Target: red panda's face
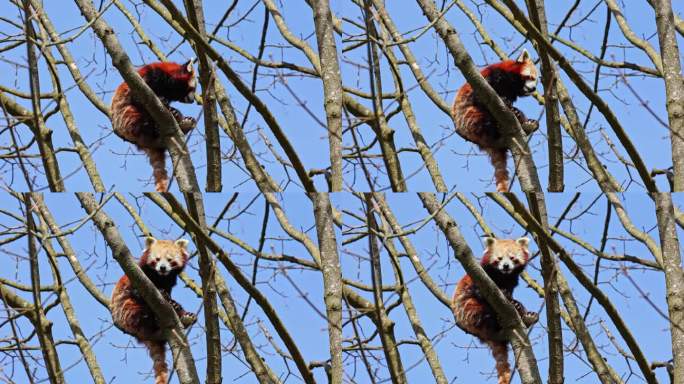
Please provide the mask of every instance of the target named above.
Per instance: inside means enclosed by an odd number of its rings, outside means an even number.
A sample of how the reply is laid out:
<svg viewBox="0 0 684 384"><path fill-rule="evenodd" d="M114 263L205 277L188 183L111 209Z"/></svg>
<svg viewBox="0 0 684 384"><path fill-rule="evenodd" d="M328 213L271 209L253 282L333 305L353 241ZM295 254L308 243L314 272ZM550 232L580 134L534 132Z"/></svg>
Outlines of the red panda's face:
<svg viewBox="0 0 684 384"><path fill-rule="evenodd" d="M188 92L184 99L180 100L181 102L186 103L193 103L194 101L197 83L197 80L194 71L193 64L195 60L194 58L183 64L182 70L185 75L189 76L188 85Z"/></svg>
<svg viewBox="0 0 684 384"><path fill-rule="evenodd" d="M529 254L528 247L529 239L524 237L516 240L508 239L500 239L488 238L485 240L486 246L485 255L483 259L483 263L494 267L503 274L518 272L524 267L528 260Z"/></svg>
<svg viewBox="0 0 684 384"><path fill-rule="evenodd" d="M159 62L148 64L140 69L139 73L157 96L161 97L168 101L176 101L184 103L193 103L197 86L197 81L193 65L194 59L192 59L182 65L174 62Z"/></svg>
<svg viewBox="0 0 684 384"><path fill-rule="evenodd" d="M151 237L147 239L147 247L146 251L147 255L146 264L157 272L161 276L165 276L174 271L179 271L183 269L187 261L188 255L186 249L188 241L183 239L175 241L171 240L158 240Z"/></svg>
<svg viewBox="0 0 684 384"><path fill-rule="evenodd" d="M520 56L516 59L516 63L520 64L520 74L523 79L524 83L523 88L523 95L527 96L533 93L536 89L537 84L538 80L538 71L527 50L523 50Z"/></svg>

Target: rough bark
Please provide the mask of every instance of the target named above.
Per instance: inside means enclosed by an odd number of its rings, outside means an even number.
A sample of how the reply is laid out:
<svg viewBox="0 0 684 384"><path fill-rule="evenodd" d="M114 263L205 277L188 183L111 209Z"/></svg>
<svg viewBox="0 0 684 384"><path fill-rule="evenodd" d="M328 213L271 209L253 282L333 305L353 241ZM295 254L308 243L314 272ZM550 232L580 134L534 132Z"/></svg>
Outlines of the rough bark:
<svg viewBox="0 0 684 384"><path fill-rule="evenodd" d="M672 384L684 384L684 275L678 237L675 224L672 197L669 193L659 193L655 195L656 205L656 214L661 245L666 287L666 296L668 307L672 345L672 350L674 369L674 376Z"/></svg>
<svg viewBox="0 0 684 384"><path fill-rule="evenodd" d="M366 204L369 248L371 263L371 273L374 301L375 317L379 320L380 324L377 328L387 363L392 382L396 384L403 384L408 383L403 366L394 333L394 327L395 323L389 319L384 302L382 288L382 272L380 258L380 252L377 243L375 234L379 231L374 215L373 194L365 193L364 195Z"/></svg>
<svg viewBox="0 0 684 384"><path fill-rule="evenodd" d="M548 333L549 357L549 372L548 383L555 384L562 384L564 381L564 354L557 280L558 268L555 257L551 252L546 239L542 236L537 235L535 238L541 254L541 267L545 294L547 326ZM538 194L528 193L527 198L530 209L536 220L543 225L545 231L548 227L548 221L545 202L543 194ZM525 208L515 195L510 193L505 195L513 204L517 210L525 210Z"/></svg>
<svg viewBox="0 0 684 384"><path fill-rule="evenodd" d="M220 192L222 189L222 171L218 117L216 105L216 95L214 87L215 71L203 47L199 45L195 45L195 49L198 55L199 63L199 77L202 90L202 102L204 114L205 140L207 159L206 192ZM185 5L189 20L201 35L206 39L206 29L204 17L204 8L202 0L185 0Z"/></svg>
<svg viewBox="0 0 684 384"><path fill-rule="evenodd" d="M557 71L544 46L536 45L541 61L541 73L542 83L544 87L544 105L546 110L547 144L548 142L549 161L548 192L562 192L564 189L564 171L562 139L560 125L560 116L556 86ZM545 39L548 39L547 23L545 7L543 0L526 0L530 17Z"/></svg>
<svg viewBox="0 0 684 384"><path fill-rule="evenodd" d="M343 91L339 63L334 35L331 10L329 0L313 0L314 22L320 60L320 75L323 83L324 103L326 114L329 144L330 160L330 192L337 192L342 190L342 104Z"/></svg>
<svg viewBox="0 0 684 384"><path fill-rule="evenodd" d="M677 192L684 191L684 78L682 74L681 61L676 36L675 25L671 0L654 0L656 15L656 23L662 61L662 70L665 83L666 99L671 141L674 182L673 191Z"/></svg>
<svg viewBox="0 0 684 384"><path fill-rule="evenodd" d="M199 258L198 262L202 288L202 295L204 311L204 325L206 344L207 361L206 384L219 384L222 382L221 371L222 364L221 349L221 340L218 319L218 308L216 298L217 294L217 290L215 282L216 268L214 260L208 252L206 245L203 239L197 236L193 237L199 254ZM206 228L206 219L204 209L204 202L200 193L186 193L184 195L188 211L193 218L203 229ZM165 198L175 200L174 196L166 192Z"/></svg>
<svg viewBox="0 0 684 384"><path fill-rule="evenodd" d="M331 369L329 373L329 384L341 384L343 376L342 343L342 277L339 257L337 249L338 245L333 224L331 202L327 193L317 193L309 196L313 199L315 221L320 253L320 267L323 277L323 285L324 299L327 315Z"/></svg>
<svg viewBox="0 0 684 384"><path fill-rule="evenodd" d="M33 300L32 308L34 312L34 317L35 321L33 323L41 349L46 370L51 384L62 384L66 383L64 377L52 332L52 322L47 319L43 306L40 289L40 272L38 258L38 252L35 241L34 236L37 231L33 216L31 198L29 193L24 193L23 198L25 206L26 219L28 232L27 236L28 244L28 253L30 264L31 291Z"/></svg>
<svg viewBox="0 0 684 384"><path fill-rule="evenodd" d="M29 83L31 94L31 103L33 111L33 124L29 127L32 127L34 136L37 142L49 188L53 192L60 192L64 191L64 184L52 141L52 131L48 129L43 118L40 100L40 93L39 72L37 60L34 48L34 43L37 39L33 24L33 17L29 0L23 0L25 19L25 28L27 52ZM27 180L29 190L33 190L29 180Z"/></svg>

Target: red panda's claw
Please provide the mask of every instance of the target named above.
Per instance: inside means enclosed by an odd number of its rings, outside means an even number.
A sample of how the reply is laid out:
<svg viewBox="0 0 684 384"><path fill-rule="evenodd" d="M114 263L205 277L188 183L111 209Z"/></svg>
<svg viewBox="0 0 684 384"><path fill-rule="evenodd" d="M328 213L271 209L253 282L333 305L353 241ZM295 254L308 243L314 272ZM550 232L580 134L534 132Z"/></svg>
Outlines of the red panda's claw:
<svg viewBox="0 0 684 384"><path fill-rule="evenodd" d="M185 329L186 328L187 328L194 324L197 320L197 316L193 313L185 312L180 318L180 320Z"/></svg>
<svg viewBox="0 0 684 384"><path fill-rule="evenodd" d="M528 135L529 135L538 130L539 126L539 122L537 120L529 119L524 123L522 125L523 131Z"/></svg>
<svg viewBox="0 0 684 384"><path fill-rule="evenodd" d="M196 124L196 120L192 117L188 117L186 116L180 121L179 125L183 133L187 133L194 128Z"/></svg>
<svg viewBox="0 0 684 384"><path fill-rule="evenodd" d="M528 327L529 327L538 322L539 318L539 314L535 312L526 312L522 318L524 324Z"/></svg>

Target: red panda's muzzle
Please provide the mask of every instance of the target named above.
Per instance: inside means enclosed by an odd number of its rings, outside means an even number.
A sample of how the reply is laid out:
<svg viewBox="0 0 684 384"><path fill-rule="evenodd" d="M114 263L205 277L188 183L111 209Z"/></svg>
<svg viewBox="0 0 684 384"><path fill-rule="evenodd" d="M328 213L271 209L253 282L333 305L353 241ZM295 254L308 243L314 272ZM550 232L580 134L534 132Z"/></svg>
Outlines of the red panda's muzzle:
<svg viewBox="0 0 684 384"><path fill-rule="evenodd" d="M193 103L195 98L196 87L197 83L196 82L196 78L192 77L194 78L191 78L188 84L188 90L185 96L180 102L185 103Z"/></svg>
<svg viewBox="0 0 684 384"><path fill-rule="evenodd" d="M193 66L193 64L196 60L196 58L192 58L183 65L184 69L184 75L190 77L186 77L187 85L187 93L183 99L179 102L186 103L193 103L195 98L195 94L197 85L197 80Z"/></svg>
<svg viewBox="0 0 684 384"><path fill-rule="evenodd" d="M155 270L160 276L164 276L168 275L171 271L173 267L169 262L169 261L163 258L159 260L152 264L152 266Z"/></svg>
<svg viewBox="0 0 684 384"><path fill-rule="evenodd" d="M509 259L504 259L499 261L496 265L496 267L500 272L504 274L508 274L514 271L516 267L516 265L514 261Z"/></svg>
<svg viewBox="0 0 684 384"><path fill-rule="evenodd" d="M194 88L179 102L186 103L193 103L195 98L195 90Z"/></svg>
<svg viewBox="0 0 684 384"><path fill-rule="evenodd" d="M537 84L537 80L535 79L527 79L524 84L523 88L524 96L528 96L535 92Z"/></svg>

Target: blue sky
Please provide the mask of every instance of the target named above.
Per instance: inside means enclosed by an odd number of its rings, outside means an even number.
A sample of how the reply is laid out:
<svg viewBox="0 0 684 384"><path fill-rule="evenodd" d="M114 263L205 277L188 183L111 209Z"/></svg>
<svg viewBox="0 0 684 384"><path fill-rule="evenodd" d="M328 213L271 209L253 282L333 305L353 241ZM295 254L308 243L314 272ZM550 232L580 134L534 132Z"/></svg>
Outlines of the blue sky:
<svg viewBox="0 0 684 384"><path fill-rule="evenodd" d="M448 378L457 383L481 382L493 368L492 356L472 338L453 326L453 318L449 310L430 294L417 279L410 263L402 258L403 272L427 335L435 337L434 346ZM152 364L143 348L137 348L132 338L111 327L109 313L75 281L70 265L62 257L59 268L86 336L94 337L93 347L106 378L113 383L144 382ZM279 269L292 265L261 261L257 284L279 313L307 360L324 360L328 354L326 324L297 293ZM621 274L619 263L603 262L598 285L609 295L650 361L666 361L671 355L668 324ZM429 274L449 297L463 271L441 234L431 223L409 236ZM87 223L68 238L88 275L108 297L122 272L107 250L101 235ZM605 200L588 193L582 195L567 217L583 216L565 222L561 227L595 246L599 245L605 210ZM239 217L221 223L218 227L257 247L263 212L263 199L259 198L250 205L255 195L242 193L226 216L231 217L244 210ZM595 302L586 321L598 345L606 350L605 357L620 374L629 372L624 360L608 340L599 323L602 319L616 337L621 348L627 348L600 307ZM370 284L366 239L346 245L339 245L344 277ZM148 200L127 195L127 200L136 207L151 230L158 238L175 238L186 235ZM292 224L316 242L311 203L304 195L284 194L279 198ZM636 226L658 241L653 204L644 194L624 194L621 198ZM480 209L486 221L500 237L518 237L526 234L493 202L467 195ZM276 335L263 313L252 302L246 322L255 343L265 348L264 357L277 373L285 375L288 371L258 328L259 322ZM387 199L400 223L411 228L428 215L416 195L410 194L389 194ZM84 215L74 195L46 195L46 201L58 222L65 229L74 228ZM134 255L139 255L142 245L141 233L119 203L112 198L103 210L111 216ZM29 284L28 264L25 260L26 242L21 240L3 248L2 256L8 260L8 267L0 271L0 276ZM630 275L660 310L666 312L663 274L641 269L630 271ZM624 253L652 260L645 248L628 237L614 215L611 223L606 252ZM321 274L289 268L286 272L319 311L324 312ZM264 250L312 259L300 245L287 239L275 218L271 216ZM446 209L457 221L463 234L476 255L482 254L481 232L472 217L456 199ZM399 351L410 382L423 382L432 376L416 345L402 345ZM75 345L60 345L59 354L68 382L81 383L88 374ZM223 382L252 383L256 380L239 360L228 354L223 359ZM572 356L566 356L566 378L569 382L592 383L596 381L584 363ZM546 334L542 325L536 325L530 334L542 374L546 377L547 361ZM250 274L253 258L227 240L216 238L246 275ZM200 376L204 377L204 337L200 325L195 325L189 335ZM592 275L595 259L573 243L557 237L587 274ZM414 339L402 307L392 311L390 316L396 323L397 340ZM523 282L515 295L531 310L543 310L543 301ZM199 309L202 301L180 283L173 296L191 312ZM554 221L573 197L568 193L547 197L550 221ZM335 193L332 197L334 207L361 214L361 205L355 196ZM59 309L49 311L49 319L54 322L55 340L72 337ZM231 197L227 195L208 195L205 202L210 223ZM563 267L581 310L585 310L588 294ZM360 363L347 358L346 372L357 371L357 383L369 382ZM229 277L228 284L241 309L247 296ZM385 284L393 282L391 267L383 250L383 276ZM541 282L538 259L534 259L527 271ZM42 258L42 283L51 284L48 266ZM193 278L198 279L196 259L186 270ZM12 200L5 209L20 215L18 203ZM9 226L18 224L4 214L0 223ZM344 214L345 226L360 224L350 216ZM396 295L386 293L385 303L396 302ZM221 336L224 344L233 339L225 330ZM43 294L43 302L53 302L54 295ZM569 345L573 337L566 330L564 342ZM344 337L354 337L348 325L344 330ZM9 374L6 361L0 365L0 371ZM360 326L370 330L368 320L362 320ZM316 378L324 381L323 372L316 370ZM659 378L665 382L664 371L658 370ZM634 376L628 382L637 383L642 381ZM22 384L22 372L14 380ZM363 291L363 296L372 301L372 296ZM676 197L676 204L681 205L681 197ZM277 336L277 346L284 348ZM221 266L222 275L229 276ZM343 240L338 229L338 241Z"/></svg>
<svg viewBox="0 0 684 384"><path fill-rule="evenodd" d="M278 120L308 169L327 167L329 161L326 130L316 120L324 121L321 80L261 69L256 91ZM150 169L146 159L130 145L111 134L111 123L73 87L73 80L64 67L60 65L59 74L80 131L92 150L96 164L108 188L131 190L149 189ZM407 68L403 65L402 73L419 126L433 150L447 184L460 190L491 190L491 167L487 159L454 133L450 118L430 102L419 89ZM648 168L667 168L671 163L667 130L648 113L615 75L616 71L603 69L599 87L600 95L606 99L640 152ZM111 64L99 40L88 30L78 36L69 47L89 84L107 104L121 77ZM449 104L456 89L465 81L431 30L410 46L431 83ZM616 144L621 155L625 153L600 113L594 111L587 127L590 138L610 171L632 191L641 191L641 187L629 183L630 173L617 160L602 136L601 129ZM168 56L171 60L182 61L193 55L191 48L164 24L154 11L140 6L140 24L164 52L168 53L181 42L180 47ZM301 190L290 183L286 185L287 176L263 142L259 130L273 143L277 142L258 114L252 110L245 128L249 139L268 172L288 189ZM156 60L150 50L140 43L132 28L115 6L110 6L103 18L112 25L134 64L139 65ZM228 39L253 54L257 53L264 11L260 4L239 25L219 31L219 36ZM498 60L489 48L481 44L472 24L456 6L445 15L457 29L477 65L484 65ZM604 6L599 6L584 23L562 34L598 56L606 11ZM483 24L506 52L516 56L519 45L534 51L494 10L481 6ZM303 0L279 3L290 30L316 49L310 10ZM74 3L47 0L46 11L64 38L76 36L84 21ZM658 49L653 12L645 2L627 2L622 8L634 32ZM0 53L0 68L5 74L1 84L27 92L28 82L23 64L26 53L24 47ZM663 80L631 75L627 72L630 83L659 118L666 120ZM529 98L518 103L529 117L542 118L542 128L530 140L543 185L547 184L547 159L543 108ZM368 75L364 68L366 49L358 48L341 55L344 85L368 91ZM417 4L410 2L389 2L387 6L399 29L413 37L426 22ZM264 59L291 62L311 68L303 54L292 48L288 48L271 19ZM652 67L641 51L630 47L613 21L606 60L633 62ZM410 191L432 189L429 177L415 152L400 152L400 158ZM91 187L76 155L70 152L61 152L58 157L64 175L70 174L65 187L70 190L87 190ZM227 160L224 164L224 191L235 189L250 191L256 189L240 166ZM596 190L587 173L573 161L566 164L566 191ZM202 122L188 139L200 184L204 185L205 163ZM572 50L557 43L557 47L571 60L588 83L593 83L593 66ZM216 45L248 84L251 78L252 65L233 51ZM398 148L413 147L413 141L400 114L390 121ZM53 129L56 148L70 146L71 142L60 116L53 116L47 123ZM345 180L349 189L367 190L361 172L345 162ZM335 2L333 10L337 16L359 21L360 11L349 2ZM226 5L205 1L207 24L212 27L224 13ZM570 5L557 6L550 2L547 10L550 26L558 25ZM25 188L23 180L6 165L2 170L2 181L16 189ZM583 121L589 103L570 82L566 82ZM241 120L247 105L244 100L224 78L233 104ZM230 25L246 14L254 2L241 2L225 25ZM312 117L297 104L283 84L283 79L317 118ZM18 9L8 3L2 3L0 12L14 19L19 17ZM393 85L387 65L383 62L383 89L391 92ZM179 105L180 110L191 116L201 117L199 105ZM41 86L44 91L52 90L47 67L41 68ZM570 20L571 25L584 18L590 8L583 5ZM368 144L372 136L367 127L361 127L361 141ZM222 152L227 155L233 146L222 133ZM342 25L347 33L359 34L358 28L347 22ZM23 144L29 141L27 128L18 129ZM10 35L20 32L4 22L1 27ZM396 101L385 101L385 110L395 109ZM573 143L565 139L565 152L571 153ZM344 145L354 144L350 134L344 136ZM380 175L380 186L388 186L387 176ZM325 182L318 176L315 183L323 190ZM3 135L3 145L10 145L10 137ZM44 111L55 106L44 101ZM681 5L675 2L675 9L681 14ZM665 181L658 179L659 187L665 188ZM44 178L38 177L39 185L45 185ZM371 103L357 97L369 108Z"/></svg>
<svg viewBox="0 0 684 384"><path fill-rule="evenodd" d="M88 144L107 187L122 191L149 190L151 170L143 156L111 133L111 123L80 94L66 68L59 66L59 76L81 133ZM464 191L491 189L491 167L486 159L454 133L450 118L434 106L417 87L406 67L401 69L418 122L433 150L448 186ZM106 378L114 383L140 382L151 369L145 350L136 347L132 339L109 325L110 315L77 284L66 260L60 259L60 266L82 326L90 338ZM416 279L411 266L404 259L402 266L415 304L429 336L445 333L434 345L447 376L459 384L480 381L494 367L489 352L455 327L449 310L428 293ZM308 169L328 166L328 142L325 130L297 104L272 70L261 70L256 92L275 114ZM281 314L307 360L323 360L328 354L326 324L279 273L277 264L264 262L258 284ZM619 272L616 263L604 263L601 285L620 310L649 359L663 361L671 355L668 325ZM671 164L668 134L615 76L602 76L599 87L650 168L666 168ZM98 40L89 29L77 37L69 47L89 84L107 104L121 79ZM86 224L69 238L90 277L108 297L121 272L96 229ZM431 274L448 296L463 272L440 232L429 224L410 237ZM464 80L431 30L411 46L430 82L448 103ZM243 192L230 213L236 214L258 195L255 187L241 167L225 161L223 169L224 194L205 196L208 218L217 215L234 190ZM136 66L156 60L113 5L104 15ZM316 242L310 201L292 183L280 197L290 220ZM256 55L263 18L263 7L259 5L242 23L218 34ZM445 16L457 29L478 66L498 61L492 51L480 44L474 28L456 6ZM252 109L245 130L269 173L282 183L288 178L259 137L259 128L275 144L275 140L259 115ZM74 2L47 0L44 7L63 38L75 36L84 22ZM257 247L264 202L259 197L243 215L219 226ZM27 92L24 46L0 54L1 85ZM316 49L311 13L303 0L278 3L291 30ZM653 12L644 1L620 4L632 29L658 49ZM587 22L562 34L598 55L606 11L602 4ZM641 193L628 193L621 196L636 225L657 240L653 202ZM581 218L562 226L598 247L606 201L600 200ZM585 191L569 217L581 213L596 198L596 189L581 166L566 164L566 192ZM324 121L321 80L294 76L285 80L320 121ZM601 136L600 128L617 143L604 119L595 110L587 129L599 152L609 156L608 168L621 181L629 180L628 172L619 164ZM399 29L411 36L427 22L415 2L397 1L386 4ZM356 49L344 55L342 77L345 85L368 91L365 49ZM367 241L340 247L344 277L368 282L369 265L355 256L367 254ZM509 54L524 41L493 10L481 7L483 23ZM142 26L167 54L181 41L151 10L139 7ZM543 107L526 98L517 105L531 117L542 117L542 128L530 141L543 185L547 183ZM636 76L628 79L661 119L666 119L663 80ZM59 224L71 229L84 214L74 196L54 194L45 197ZM159 238L183 236L182 232L149 201L139 199L141 213L147 225ZM11 268L0 269L0 276L28 283L25 240L0 249L2 257L12 260ZM282 46L285 42L271 21L264 59L310 65L299 51ZM417 197L409 193L386 196L402 224L410 224L427 216ZM651 66L643 53L629 47L613 21L607 59ZM143 240L129 215L112 199L105 209L116 221L133 254L139 255ZM90 190L90 185L75 153L61 152L58 157L68 190ZM497 206L482 199L483 215L499 236L518 237L525 233ZM661 310L665 310L663 274L637 269L630 274ZM587 321L598 343L612 352L606 356L620 374L629 370L606 337L598 321L607 317L595 303ZM410 190L431 190L429 178L415 153L403 152L400 156ZM607 250L651 259L641 243L629 240L614 216ZM482 252L479 228L458 201L447 206L477 256ZM272 217L265 249L310 258L302 247L288 239ZM59 350L69 383L80 383L88 373L75 346L62 344ZM321 311L323 307L320 274L292 269L288 273ZM201 187L206 173L202 121L188 139ZM224 382L252 383L256 381L241 362L227 355L224 360ZM247 320L254 342L273 352L255 322L260 319L274 333L258 307L252 303ZM568 356L566 380L592 383L596 381L579 359ZM545 331L538 324L531 333L543 377L547 368ZM204 337L198 325L189 333L200 374L204 377ZM57 148L72 145L60 116L52 116L48 121ZM5 164L0 167L0 184L20 190L26 187L18 171ZM218 47L247 83L251 78L252 65L224 47ZM591 83L594 66L562 45L556 45ZM405 123L400 116L391 120L398 148L414 145ZM254 258L225 240L218 240L247 274ZM559 215L572 196L568 193L547 196L550 221ZM199 310L201 301L181 284L173 294L189 311ZM225 12L226 2L205 1L207 23L212 27ZM331 196L336 207L360 213L360 202L348 193ZM573 244L561 239L589 275L595 259ZM555 26L567 12L568 2L547 2L550 25ZM541 308L543 301L523 285L515 295L532 310ZM397 323L397 339L414 337L401 309L390 314ZM345 162L345 180L350 188L366 190L362 175ZM49 317L55 324L56 339L72 336L59 310L51 310ZM333 2L335 15L359 21L360 11L348 3ZM405 369L421 358L416 345L400 346ZM224 78L224 83L241 120L247 103ZM407 372L410 382L421 382L431 374L423 361ZM582 120L588 107L587 100L566 80ZM589 296L564 269L582 310ZM0 2L0 15L19 21L19 10L8 2ZM257 1L241 2L226 24L235 23ZM185 42L169 58L182 62L194 54ZM272 354L264 357L278 374L287 374L281 359ZM20 206L6 194L0 194L7 210L20 214ZM227 282L241 307L247 298L231 279ZM41 90L51 91L48 69L41 65ZM199 105L176 106L190 116L201 117ZM12 35L20 32L0 20L0 32ZM584 4L569 22L578 22L588 11ZM529 272L539 281L539 260L534 260ZM26 127L17 127L23 144L31 137ZM394 89L387 69L382 80L386 90ZM229 152L232 143L222 134L222 151ZM43 283L51 282L48 266L43 262ZM0 225L18 225L9 217L2 215ZM6 132L0 136L1 146L11 145ZM345 32L359 33L355 26L345 22ZM187 270L197 280L196 260ZM391 281L390 265L384 263L385 278ZM366 144L371 137L368 127L362 129ZM672 2L681 16L684 3ZM51 110L55 104L43 101L43 110ZM386 101L385 108L391 111L397 104ZM657 370L659 379L665 382L664 370ZM325 380L320 370L315 371L317 380ZM529 42L522 45L537 56ZM388 185L387 178L381 175L380 184ZM223 332L223 340L232 340L229 333ZM44 177L38 176L38 185L45 185ZM358 224L346 215L346 224ZM0 372L9 368L0 360ZM566 138L566 153L573 146ZM658 179L659 188L665 188L664 180ZM347 134L344 145L353 144ZM629 191L642 191L636 184ZM323 190L322 178L315 182ZM357 382L366 380L361 372ZM19 375L17 383L27 382ZM628 382L641 382L633 376Z"/></svg>

